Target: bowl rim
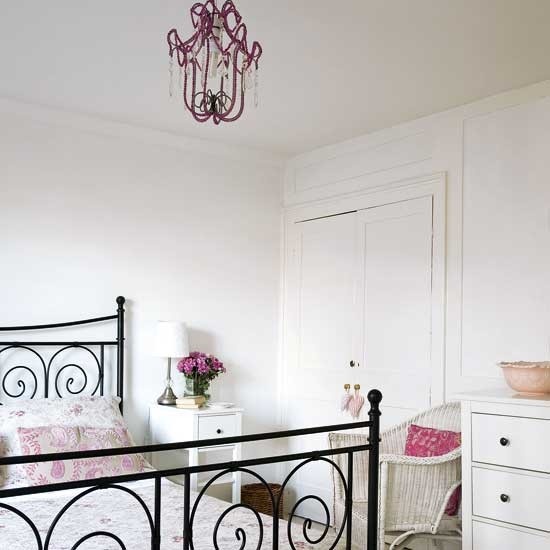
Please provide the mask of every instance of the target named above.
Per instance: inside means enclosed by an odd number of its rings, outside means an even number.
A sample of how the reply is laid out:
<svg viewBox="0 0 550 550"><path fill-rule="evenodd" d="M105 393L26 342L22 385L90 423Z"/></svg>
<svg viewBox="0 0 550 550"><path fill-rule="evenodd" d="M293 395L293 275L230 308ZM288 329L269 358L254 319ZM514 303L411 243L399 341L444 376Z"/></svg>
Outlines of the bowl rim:
<svg viewBox="0 0 550 550"><path fill-rule="evenodd" d="M550 361L540 361L536 362L520 361L513 362L499 362L498 366L502 368L518 368L522 369L537 368L550 368Z"/></svg>

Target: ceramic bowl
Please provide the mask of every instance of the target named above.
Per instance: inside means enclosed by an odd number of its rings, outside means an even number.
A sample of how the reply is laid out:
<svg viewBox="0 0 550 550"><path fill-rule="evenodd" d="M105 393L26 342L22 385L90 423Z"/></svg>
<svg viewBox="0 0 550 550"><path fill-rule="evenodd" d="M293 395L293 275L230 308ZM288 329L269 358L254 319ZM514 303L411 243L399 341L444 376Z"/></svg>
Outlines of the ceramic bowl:
<svg viewBox="0 0 550 550"><path fill-rule="evenodd" d="M542 362L527 362L521 361L519 362L505 362L499 363L508 386L517 392L524 394L537 395L550 393L550 361Z"/></svg>

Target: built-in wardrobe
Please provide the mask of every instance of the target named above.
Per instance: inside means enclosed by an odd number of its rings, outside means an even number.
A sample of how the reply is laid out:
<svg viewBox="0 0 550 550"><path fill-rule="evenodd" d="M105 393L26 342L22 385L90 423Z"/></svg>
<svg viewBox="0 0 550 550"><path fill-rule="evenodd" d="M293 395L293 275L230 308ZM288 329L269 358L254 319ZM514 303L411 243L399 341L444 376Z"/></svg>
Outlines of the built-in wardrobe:
<svg viewBox="0 0 550 550"><path fill-rule="evenodd" d="M443 359L445 183L444 173L429 177L404 181L383 189L309 204L289 209L285 221L284 360L282 387L284 425L290 427L300 427L341 422L347 418L338 405L346 384L359 385L364 396L371 387L383 391L383 425L391 425L443 399ZM331 495L330 474L325 464L316 464L302 470L293 485L297 497L313 493L325 493L329 502ZM290 442L290 449L295 452L308 446L327 447L325 435L305 441ZM361 415L366 415L367 405Z"/></svg>

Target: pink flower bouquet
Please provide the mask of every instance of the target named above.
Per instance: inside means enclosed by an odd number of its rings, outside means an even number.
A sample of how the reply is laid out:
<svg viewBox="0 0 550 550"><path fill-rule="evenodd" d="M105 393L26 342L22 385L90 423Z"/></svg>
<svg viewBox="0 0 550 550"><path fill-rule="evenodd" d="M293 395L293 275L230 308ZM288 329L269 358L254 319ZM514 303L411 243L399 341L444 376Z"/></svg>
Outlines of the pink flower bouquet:
<svg viewBox="0 0 550 550"><path fill-rule="evenodd" d="M216 378L219 374L226 372L226 369L221 361L214 356L199 352L193 352L187 357L181 359L177 365L178 371L182 373L186 378L187 383L186 388L186 393L190 395L204 395L207 400L210 396L207 393L211 381Z"/></svg>

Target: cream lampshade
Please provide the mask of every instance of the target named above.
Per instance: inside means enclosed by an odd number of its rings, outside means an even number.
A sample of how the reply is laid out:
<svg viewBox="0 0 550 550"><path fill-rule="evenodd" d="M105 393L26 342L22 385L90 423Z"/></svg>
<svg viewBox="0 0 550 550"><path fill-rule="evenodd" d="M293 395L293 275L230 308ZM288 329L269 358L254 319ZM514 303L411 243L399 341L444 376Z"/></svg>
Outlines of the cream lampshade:
<svg viewBox="0 0 550 550"><path fill-rule="evenodd" d="M172 389L171 372L171 359L185 357L189 355L189 346L187 329L185 323L174 321L158 321L156 327L155 350L155 355L161 357L167 358L167 370L166 387L162 395L158 398L157 402L162 405L176 405L176 397Z"/></svg>

